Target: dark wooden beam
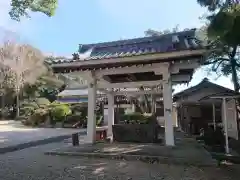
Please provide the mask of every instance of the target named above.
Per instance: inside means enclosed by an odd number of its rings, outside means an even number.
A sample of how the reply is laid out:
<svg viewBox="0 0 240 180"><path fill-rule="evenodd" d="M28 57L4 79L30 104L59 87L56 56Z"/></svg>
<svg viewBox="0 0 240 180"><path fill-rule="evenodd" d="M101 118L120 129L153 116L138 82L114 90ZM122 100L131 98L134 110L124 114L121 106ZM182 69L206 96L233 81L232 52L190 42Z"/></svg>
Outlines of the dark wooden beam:
<svg viewBox="0 0 240 180"><path fill-rule="evenodd" d="M107 76L103 76L103 79L109 82L110 83L112 83L112 80L109 76L105 75Z"/></svg>

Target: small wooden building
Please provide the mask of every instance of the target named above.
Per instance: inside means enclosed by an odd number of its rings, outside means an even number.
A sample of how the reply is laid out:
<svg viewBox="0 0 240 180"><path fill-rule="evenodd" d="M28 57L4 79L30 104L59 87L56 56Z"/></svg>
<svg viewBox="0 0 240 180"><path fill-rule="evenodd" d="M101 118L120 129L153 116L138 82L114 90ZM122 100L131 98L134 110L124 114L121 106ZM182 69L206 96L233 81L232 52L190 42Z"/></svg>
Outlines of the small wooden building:
<svg viewBox="0 0 240 180"><path fill-rule="evenodd" d="M224 87L211 82L205 77L199 84L174 95L173 100L177 103L178 122L179 126L186 132L193 134L199 134L200 129L210 125L217 126L223 126L223 113L222 100L217 98L212 99L211 97L216 96L231 96L238 95L232 90ZM228 136L236 139L238 138L236 110L235 98L231 98L226 101Z"/></svg>

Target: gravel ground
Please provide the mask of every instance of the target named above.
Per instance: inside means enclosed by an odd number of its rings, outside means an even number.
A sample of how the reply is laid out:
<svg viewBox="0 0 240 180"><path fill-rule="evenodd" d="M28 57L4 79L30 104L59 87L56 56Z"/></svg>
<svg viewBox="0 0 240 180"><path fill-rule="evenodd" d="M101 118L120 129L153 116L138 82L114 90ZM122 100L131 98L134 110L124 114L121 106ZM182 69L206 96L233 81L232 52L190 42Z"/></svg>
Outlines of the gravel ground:
<svg viewBox="0 0 240 180"><path fill-rule="evenodd" d="M234 178L233 175L236 175L236 171L240 172L238 169L231 169L223 168L223 169L212 167L202 168L192 167L161 164L148 164L140 162L131 162L110 160L98 159L100 160L75 157L48 156L43 154L44 151L53 149L63 145L63 143L55 143L26 149L6 154L0 155L0 180L86 180L126 180L191 180L236 180L240 178Z"/></svg>
<svg viewBox="0 0 240 180"><path fill-rule="evenodd" d="M16 146L22 144L39 141L40 140L45 140L50 138L54 138L62 136L67 136L71 137L71 134L78 132L82 133L86 132L86 129L81 129L61 128L33 128L25 126L19 121L12 121L14 120L5 121L1 120L0 123L0 150L12 146ZM1 150L4 151L6 150Z"/></svg>

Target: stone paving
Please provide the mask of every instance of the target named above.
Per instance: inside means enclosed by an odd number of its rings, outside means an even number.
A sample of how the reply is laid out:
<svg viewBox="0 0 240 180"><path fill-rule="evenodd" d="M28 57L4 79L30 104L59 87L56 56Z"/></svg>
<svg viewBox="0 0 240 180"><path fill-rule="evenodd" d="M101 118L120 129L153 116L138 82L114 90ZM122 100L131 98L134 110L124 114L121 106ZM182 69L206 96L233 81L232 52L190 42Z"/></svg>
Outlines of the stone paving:
<svg viewBox="0 0 240 180"><path fill-rule="evenodd" d="M192 166L183 166L167 164L149 164L136 161L122 161L102 159L91 159L75 157L49 156L44 155L43 152L54 148L66 146L66 143L55 143L26 149L2 155L0 155L0 179L3 180L86 180L84 179L93 180L159 180L220 180L235 180L239 179L239 175L234 176L240 169L231 169L231 171L226 171L227 168L208 167L200 168Z"/></svg>

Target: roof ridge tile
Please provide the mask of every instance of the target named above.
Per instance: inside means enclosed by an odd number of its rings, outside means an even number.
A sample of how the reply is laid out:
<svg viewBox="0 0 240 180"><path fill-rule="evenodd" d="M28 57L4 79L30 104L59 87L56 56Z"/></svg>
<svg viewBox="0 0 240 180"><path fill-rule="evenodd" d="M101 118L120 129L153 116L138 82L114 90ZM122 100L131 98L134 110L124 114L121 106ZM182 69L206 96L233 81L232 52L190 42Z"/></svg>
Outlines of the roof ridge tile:
<svg viewBox="0 0 240 180"><path fill-rule="evenodd" d="M103 42L94 43L86 44L79 44L79 46L92 46L105 47L109 47L123 45L128 45L142 43L142 41L145 42L149 41L149 42L165 37L176 35L176 34L181 35L187 33L195 32L196 28L184 31L175 32L164 34L157 36L146 36L135 38L130 38L122 40L109 41ZM138 42L136 42L136 41L140 41ZM131 42L132 40L133 42Z"/></svg>

